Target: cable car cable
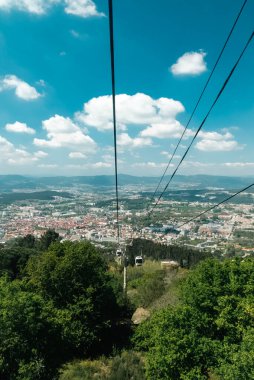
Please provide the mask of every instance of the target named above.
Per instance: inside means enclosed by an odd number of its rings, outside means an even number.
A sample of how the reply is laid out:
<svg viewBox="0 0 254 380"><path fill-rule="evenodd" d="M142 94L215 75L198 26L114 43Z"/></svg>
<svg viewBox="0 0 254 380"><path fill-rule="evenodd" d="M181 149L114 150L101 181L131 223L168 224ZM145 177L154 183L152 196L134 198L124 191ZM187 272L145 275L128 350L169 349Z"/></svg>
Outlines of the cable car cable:
<svg viewBox="0 0 254 380"><path fill-rule="evenodd" d="M193 221L209 211L214 210L212 209L216 208L222 204L233 198L239 194L247 190L253 186L254 186L254 183L252 183L252 184L244 188L237 192L220 202L207 209L196 216L190 219L182 224L176 227L179 228L180 228L192 221Z"/></svg>
<svg viewBox="0 0 254 380"><path fill-rule="evenodd" d="M254 36L254 32L252 32L241 53L233 67L228 75L221 88L203 120L197 130L190 143L182 157L176 168L172 174L170 178L160 195L158 199L153 207L148 213L149 217L151 215L154 210L157 206L160 200L164 194L168 187L178 170L180 166L184 160L194 142L198 134L202 128L206 121L209 115L225 89L230 79L238 65L241 59L253 38Z"/></svg>
<svg viewBox="0 0 254 380"><path fill-rule="evenodd" d="M117 153L117 147L116 124L116 117L115 94L115 73L114 50L114 38L113 15L113 7L112 0L108 0L109 16L109 24L110 46L110 51L111 69L111 73L112 95L113 118L114 149L114 154L115 176L115 185L116 205L117 227L117 236L118 244L119 246L120 237L119 214L119 203L118 180L118 176Z"/></svg>
<svg viewBox="0 0 254 380"><path fill-rule="evenodd" d="M151 200L153 200L164 178L173 159L183 138L193 117L207 87L219 62L224 51L232 34L246 4L248 0L245 0L233 24L224 44L219 54L210 74L197 101L195 106L190 116L179 140L172 154L164 171L154 192L151 198Z"/></svg>

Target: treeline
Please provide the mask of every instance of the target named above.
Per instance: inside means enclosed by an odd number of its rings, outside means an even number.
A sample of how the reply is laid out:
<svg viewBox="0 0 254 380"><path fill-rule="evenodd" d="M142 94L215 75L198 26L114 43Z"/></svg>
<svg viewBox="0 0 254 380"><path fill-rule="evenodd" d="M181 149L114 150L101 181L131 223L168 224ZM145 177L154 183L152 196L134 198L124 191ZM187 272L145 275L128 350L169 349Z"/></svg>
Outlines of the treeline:
<svg viewBox="0 0 254 380"><path fill-rule="evenodd" d="M120 347L128 341L129 331L129 324L123 322L130 317L122 291L121 283L108 266L103 256L89 242L60 242L58 234L53 231L49 231L40 239L35 239L31 236L15 239L0 249L0 380L50 380L57 379L59 368L65 363L71 360L81 358L93 358L102 354L109 354L114 347Z"/></svg>
<svg viewBox="0 0 254 380"><path fill-rule="evenodd" d="M68 192L62 192L46 190L45 191L27 192L0 193L0 204L7 204L12 203L16 201L38 200L53 200L54 198L55 197L72 198L72 195Z"/></svg>
<svg viewBox="0 0 254 380"><path fill-rule="evenodd" d="M154 260L162 260L166 259L175 260L179 262L183 266L189 268L195 265L200 261L212 257L211 253L204 251L200 251L197 249L192 249L186 246L168 245L157 243L152 242L154 241L143 239L133 239L132 245L128 245L126 249L126 253L128 258L128 263L133 266L135 262L135 256L142 255L146 258Z"/></svg>
<svg viewBox="0 0 254 380"><path fill-rule="evenodd" d="M11 239L4 244L0 245L0 274L7 274L10 279L21 278L25 269L27 262L32 256L35 256L40 254L48 249L51 243L55 242L60 241L60 235L53 230L49 229L43 234L41 238L36 238L32 235L27 235L24 237L20 237L13 239Z"/></svg>

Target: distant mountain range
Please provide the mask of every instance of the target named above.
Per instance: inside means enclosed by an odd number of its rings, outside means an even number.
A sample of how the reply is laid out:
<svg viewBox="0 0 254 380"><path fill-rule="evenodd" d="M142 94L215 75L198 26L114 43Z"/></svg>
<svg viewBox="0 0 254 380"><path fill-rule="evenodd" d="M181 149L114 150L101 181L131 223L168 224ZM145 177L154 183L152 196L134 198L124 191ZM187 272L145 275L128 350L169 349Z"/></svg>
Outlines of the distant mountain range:
<svg viewBox="0 0 254 380"><path fill-rule="evenodd" d="M69 177L65 176L47 177L38 177L15 175L0 175L0 192L8 192L26 190L59 189L77 187L89 186L97 188L106 187L111 187L115 186L115 177L112 175L86 176L77 176ZM172 182L171 189L205 189L210 188L239 189L254 183L254 177L236 177L220 176L198 175L189 175L191 176L177 175ZM158 183L160 177L141 177L122 174L118 175L119 186L146 186L150 188L155 187ZM166 176L164 180L166 182L170 177Z"/></svg>

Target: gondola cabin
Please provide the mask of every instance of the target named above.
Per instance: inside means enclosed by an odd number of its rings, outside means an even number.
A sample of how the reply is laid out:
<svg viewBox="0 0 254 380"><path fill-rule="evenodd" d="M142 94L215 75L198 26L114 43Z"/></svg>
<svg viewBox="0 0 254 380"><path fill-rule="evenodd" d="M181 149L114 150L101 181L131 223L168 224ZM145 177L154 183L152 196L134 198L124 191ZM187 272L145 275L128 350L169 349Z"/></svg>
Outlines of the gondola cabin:
<svg viewBox="0 0 254 380"><path fill-rule="evenodd" d="M122 257L122 250L121 249L117 249L116 252L116 257Z"/></svg>
<svg viewBox="0 0 254 380"><path fill-rule="evenodd" d="M135 259L135 266L142 266L143 264L143 260L142 256L136 256Z"/></svg>

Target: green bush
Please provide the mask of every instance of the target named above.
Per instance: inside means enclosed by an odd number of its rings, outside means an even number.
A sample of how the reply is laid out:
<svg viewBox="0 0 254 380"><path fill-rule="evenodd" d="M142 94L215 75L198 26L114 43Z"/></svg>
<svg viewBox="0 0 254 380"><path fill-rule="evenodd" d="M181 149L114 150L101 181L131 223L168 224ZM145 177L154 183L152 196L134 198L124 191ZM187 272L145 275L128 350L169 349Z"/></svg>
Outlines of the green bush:
<svg viewBox="0 0 254 380"><path fill-rule="evenodd" d="M106 359L102 359L93 361L89 360L66 364L60 373L59 380L104 380L108 379L110 369L109 371L108 363Z"/></svg>
<svg viewBox="0 0 254 380"><path fill-rule="evenodd" d="M145 370L144 363L140 354L132 351L125 351L118 355L112 358L110 369L110 374L107 380L146 380L145 374Z"/></svg>
<svg viewBox="0 0 254 380"><path fill-rule="evenodd" d="M104 357L99 360L89 361L83 361L74 363L70 363L63 368L60 375L59 380L145 380L145 371L144 362L140 354L132 351L123 351L122 353L108 359Z"/></svg>
<svg viewBox="0 0 254 380"><path fill-rule="evenodd" d="M254 378L253 344L254 318L254 260L227 260L220 262L216 260L208 260L201 263L190 274L183 283L181 294L182 303L174 308L167 308L156 313L148 320L138 326L133 339L136 349L145 351L147 356L147 374L149 380L206 379L213 373L213 377L225 380L248 380Z"/></svg>
<svg viewBox="0 0 254 380"><path fill-rule="evenodd" d="M137 291L132 295L132 300L136 307L147 307L151 305L151 303L161 296L165 290L165 283L164 279L165 275L164 271L158 270L152 273L144 273L142 277L137 278L133 280L129 283L129 289L134 289Z"/></svg>

